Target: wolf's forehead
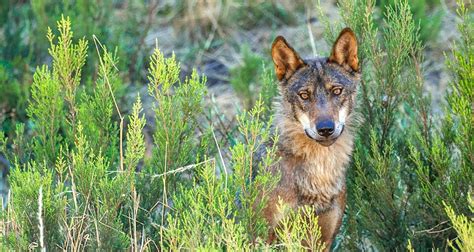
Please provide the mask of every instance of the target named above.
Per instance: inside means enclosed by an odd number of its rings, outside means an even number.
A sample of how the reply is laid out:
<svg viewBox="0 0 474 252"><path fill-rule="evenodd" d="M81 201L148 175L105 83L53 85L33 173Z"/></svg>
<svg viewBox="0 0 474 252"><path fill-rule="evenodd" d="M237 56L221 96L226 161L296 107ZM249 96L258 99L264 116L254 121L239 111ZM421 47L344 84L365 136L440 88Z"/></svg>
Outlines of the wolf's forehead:
<svg viewBox="0 0 474 252"><path fill-rule="evenodd" d="M324 87L329 88L335 85L341 85L347 88L353 86L355 82L354 78L350 76L350 73L339 67L327 62L327 58L319 58L315 59L309 59L305 60L306 66L300 71L295 74L293 80L291 84L291 89L298 90L305 87Z"/></svg>

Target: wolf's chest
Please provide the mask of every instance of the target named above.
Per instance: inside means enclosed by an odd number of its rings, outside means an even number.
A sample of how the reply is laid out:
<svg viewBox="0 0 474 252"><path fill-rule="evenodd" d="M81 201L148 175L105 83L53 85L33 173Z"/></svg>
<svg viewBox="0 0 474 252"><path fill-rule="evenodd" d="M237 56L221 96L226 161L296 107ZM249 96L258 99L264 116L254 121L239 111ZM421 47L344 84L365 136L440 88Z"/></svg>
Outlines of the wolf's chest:
<svg viewBox="0 0 474 252"><path fill-rule="evenodd" d="M317 208L322 210L328 207L332 204L333 199L339 195L345 186L345 172L346 170L345 163L339 162L342 158L340 157L328 155L307 160L294 169L295 183L297 191L299 204L306 205L313 205Z"/></svg>

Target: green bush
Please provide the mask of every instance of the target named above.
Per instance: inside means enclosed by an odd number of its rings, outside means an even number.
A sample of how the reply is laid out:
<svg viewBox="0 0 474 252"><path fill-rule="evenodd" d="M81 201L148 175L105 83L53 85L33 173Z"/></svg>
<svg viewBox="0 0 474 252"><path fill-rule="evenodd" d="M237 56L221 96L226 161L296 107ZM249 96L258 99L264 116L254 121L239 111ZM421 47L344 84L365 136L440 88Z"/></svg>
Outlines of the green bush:
<svg viewBox="0 0 474 252"><path fill-rule="evenodd" d="M0 5L0 65L0 92L2 100L0 104L0 127L9 137L13 136L16 123L26 123L26 132L29 132L28 116L26 111L29 92L36 66L50 60L48 53L48 39L45 35L48 27L55 26L55 22L60 19L63 14L68 16L76 24L74 36L83 38L89 43L93 41L93 35L100 37L109 48L118 49L115 58L127 59L116 63L120 69L126 70L122 74L124 83L133 83L144 78L146 73L140 70L144 68L146 57L145 52L151 48L145 43L145 37L152 26L156 12L148 12L148 6L141 1L127 1L127 5L120 1L107 0L99 1L78 0L74 1L46 0L17 1L1 0ZM82 84L93 85L92 80L96 74L98 57L89 57L85 65L81 68L85 78L81 79ZM96 47L87 47L87 54L96 55Z"/></svg>
<svg viewBox="0 0 474 252"><path fill-rule="evenodd" d="M471 217L470 219L464 215L457 215L451 207L445 206L446 212L449 218L452 223L453 227L458 234L458 236L454 243L451 241L449 241L449 244L452 249L456 251L472 251L474 248L474 241L472 237L474 237L474 218ZM468 195L468 201L470 210L470 214L473 215L474 213L474 200L471 195Z"/></svg>
<svg viewBox="0 0 474 252"><path fill-rule="evenodd" d="M240 100L242 100L244 108L248 109L252 108L254 103L257 98L255 94L259 93L258 92L258 83L262 81L259 78L259 76L263 76L264 67L261 65L264 64L264 59L260 56L252 52L248 46L249 45L244 45L241 50L242 58L242 63L238 66L234 67L230 72L230 82L233 88L239 96Z"/></svg>
<svg viewBox="0 0 474 252"><path fill-rule="evenodd" d="M445 109L445 116L439 119L430 114L430 100L423 94L422 55L420 37L417 26L407 1L396 1L394 5L387 8L383 28L379 30L374 21L374 1L362 0L358 1L340 1L340 9L343 23L356 31L359 41L359 58L362 63L362 78L359 97L359 110L362 123L356 138L352 167L349 171L348 190L348 205L340 242L346 248L356 249L369 248L380 250L387 248L404 250L410 240L410 247L416 250L431 248L447 248L446 241L456 236L455 230L449 228L449 220L444 209L443 200L458 212L469 216L468 205L465 195L472 190L473 173L472 152L472 107L472 48L472 21L466 9L461 8L462 22L460 26L462 47L454 51L454 61L447 62L456 77L451 86L452 92L447 95L448 104ZM334 29L326 19L328 40L332 39Z"/></svg>
<svg viewBox="0 0 474 252"><path fill-rule="evenodd" d="M474 79L473 67L474 63L473 30L472 26L473 22L469 7L459 1L458 14L462 21L458 24L458 29L461 35L460 39L454 45L451 56L447 57L447 66L453 76L446 98L445 115L440 122L440 126L431 131L425 139L420 135L415 136L418 141L410 148L411 157L415 166L421 192L422 205L429 206L422 212L423 226L427 229L437 226L435 230L441 230L448 228L439 234L432 235L428 233L430 239L437 238L452 239L457 236L458 229L449 229L449 223L440 223L441 220L453 219L445 212L445 203L456 213L468 216L473 216L470 206L472 191L472 183L474 179L473 169L474 165L474 128L473 123Z"/></svg>
<svg viewBox="0 0 474 252"><path fill-rule="evenodd" d="M436 38L440 31L443 14L443 12L440 8L440 0L417 0L415 1L408 1L409 6L415 23L418 27L419 24L419 37L422 42L425 43ZM397 3L397 0L381 0L376 2L378 7L382 8L382 13L386 13L389 9L394 7Z"/></svg>
<svg viewBox="0 0 474 252"><path fill-rule="evenodd" d="M237 116L237 134L225 132L221 136L232 137L230 146L222 146L215 130L214 115L206 102L206 78L195 72L181 80L181 68L174 55L167 58L157 48L152 54L148 70L148 93L152 97L154 128L152 143L146 143L143 131L146 123L139 94L130 111L120 103L125 79L119 70L125 68L119 61L120 49L112 53L95 38L92 47L85 39L75 40L69 18L60 18L57 34L47 29L52 65L37 67L31 78L31 97L23 100L29 121L25 124L11 124L8 132L0 131L0 152L13 164L9 179L11 191L7 206L1 213L2 234L0 244L4 250L48 249L53 250L289 250L322 249L316 217L309 207L293 211L281 205L281 211L288 212L276 232L278 244L266 244L267 224L261 215L267 196L279 178L265 171L276 159L277 145L269 148L267 142L278 142L278 136L272 134L271 102L277 91L272 72L265 67L254 73L261 77L239 82L246 90L252 81L261 94L252 97L251 109ZM375 2L370 0L342 0L339 7L344 21L333 26L325 18L327 40L332 42L337 28L346 25L352 27L359 39L359 56L363 75L360 87L358 111L361 118L356 137L353 161L348 173L348 203L342 229L334 245L335 250L425 250L429 248L469 250L471 245L472 196L474 137L472 118L473 86L472 17L466 5L459 8L461 37L447 63L453 76L443 116L431 116L429 99L423 95L422 50L418 28L407 1L398 1L386 10L383 27L376 28L374 12ZM235 77L241 80L261 66L252 59ZM15 76L4 76L0 70L0 79L4 85L16 85ZM35 2L35 15L47 17L40 2ZM10 92L26 96L29 91L21 87ZM97 54L96 64L91 65L88 57ZM85 5L76 7L73 11L90 8ZM145 157L146 149L151 149L152 157ZM267 156L257 157L263 148Z"/></svg>
<svg viewBox="0 0 474 252"><path fill-rule="evenodd" d="M116 56L95 39L95 48L99 55L98 76L90 90L81 85L82 69L86 62L87 41L81 39L76 43L72 35L69 18L62 18L58 23L57 42L52 31L48 31L53 61L52 67L39 67L35 72L27 111L31 121L32 134L24 136L25 126L19 123L14 139L9 139L0 133L0 149L15 164L10 175L11 193L6 210L1 212L4 234L0 243L5 249L22 250L29 248L77 250L114 250L241 249L269 249L278 246L295 248L298 236L311 229L314 234L309 245L318 248L316 226L293 228L291 237L272 247L264 243L268 228L261 214L268 194L277 180L266 170L274 161L275 147L267 149L261 162L257 162L257 154L267 141L278 141L271 133L272 120L262 99L257 100L254 108L238 117L239 136L234 139L235 144L230 151L232 155L230 167L225 164L211 125L202 120L206 90L206 78L198 75L196 71L183 81L179 80L180 68L174 56L167 58L156 48L150 60L148 92L155 100L154 110L156 125L152 158L144 160L146 146L143 131L147 120L140 114L142 110L140 96L136 101L127 120L116 102L121 83L118 73ZM303 223L305 217L298 214L291 218ZM270 93L266 92L262 96L270 100ZM254 168L261 171L255 176Z"/></svg>

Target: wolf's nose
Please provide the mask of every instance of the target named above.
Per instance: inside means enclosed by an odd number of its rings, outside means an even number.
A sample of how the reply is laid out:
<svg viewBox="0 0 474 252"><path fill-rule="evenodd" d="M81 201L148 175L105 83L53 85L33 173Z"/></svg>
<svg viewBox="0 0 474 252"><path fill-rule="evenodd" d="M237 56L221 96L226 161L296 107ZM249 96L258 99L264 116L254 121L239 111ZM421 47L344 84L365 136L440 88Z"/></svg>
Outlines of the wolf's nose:
<svg viewBox="0 0 474 252"><path fill-rule="evenodd" d="M317 123L316 128L319 135L322 136L327 137L334 133L334 131L335 125L333 121L328 120L324 120Z"/></svg>

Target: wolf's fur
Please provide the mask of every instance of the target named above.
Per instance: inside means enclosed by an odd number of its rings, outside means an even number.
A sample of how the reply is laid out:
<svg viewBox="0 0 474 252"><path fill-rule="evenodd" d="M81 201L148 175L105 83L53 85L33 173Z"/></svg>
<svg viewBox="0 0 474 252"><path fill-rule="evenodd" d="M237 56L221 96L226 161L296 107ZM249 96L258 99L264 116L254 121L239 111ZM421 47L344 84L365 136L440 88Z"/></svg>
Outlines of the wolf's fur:
<svg viewBox="0 0 474 252"><path fill-rule="evenodd" d="M345 175L353 147L353 110L355 103L357 84L360 78L357 56L357 44L354 33L346 27L341 33L334 45L331 55L327 58L322 58L302 60L296 52L291 48L283 37L278 37L272 45L272 56L279 81L280 96L275 104L275 128L280 137L277 144L280 161L270 168L272 172L280 174L281 178L276 188L271 194L267 205L264 210L264 214L272 229L270 233L269 242L273 241L272 232L283 216L278 210L279 200L295 209L304 205L312 205L318 215L323 240L328 251L340 226L345 207ZM322 136L315 125L322 121L330 121L334 123L334 133L329 136ZM336 95L338 87L342 89L341 93Z"/></svg>

